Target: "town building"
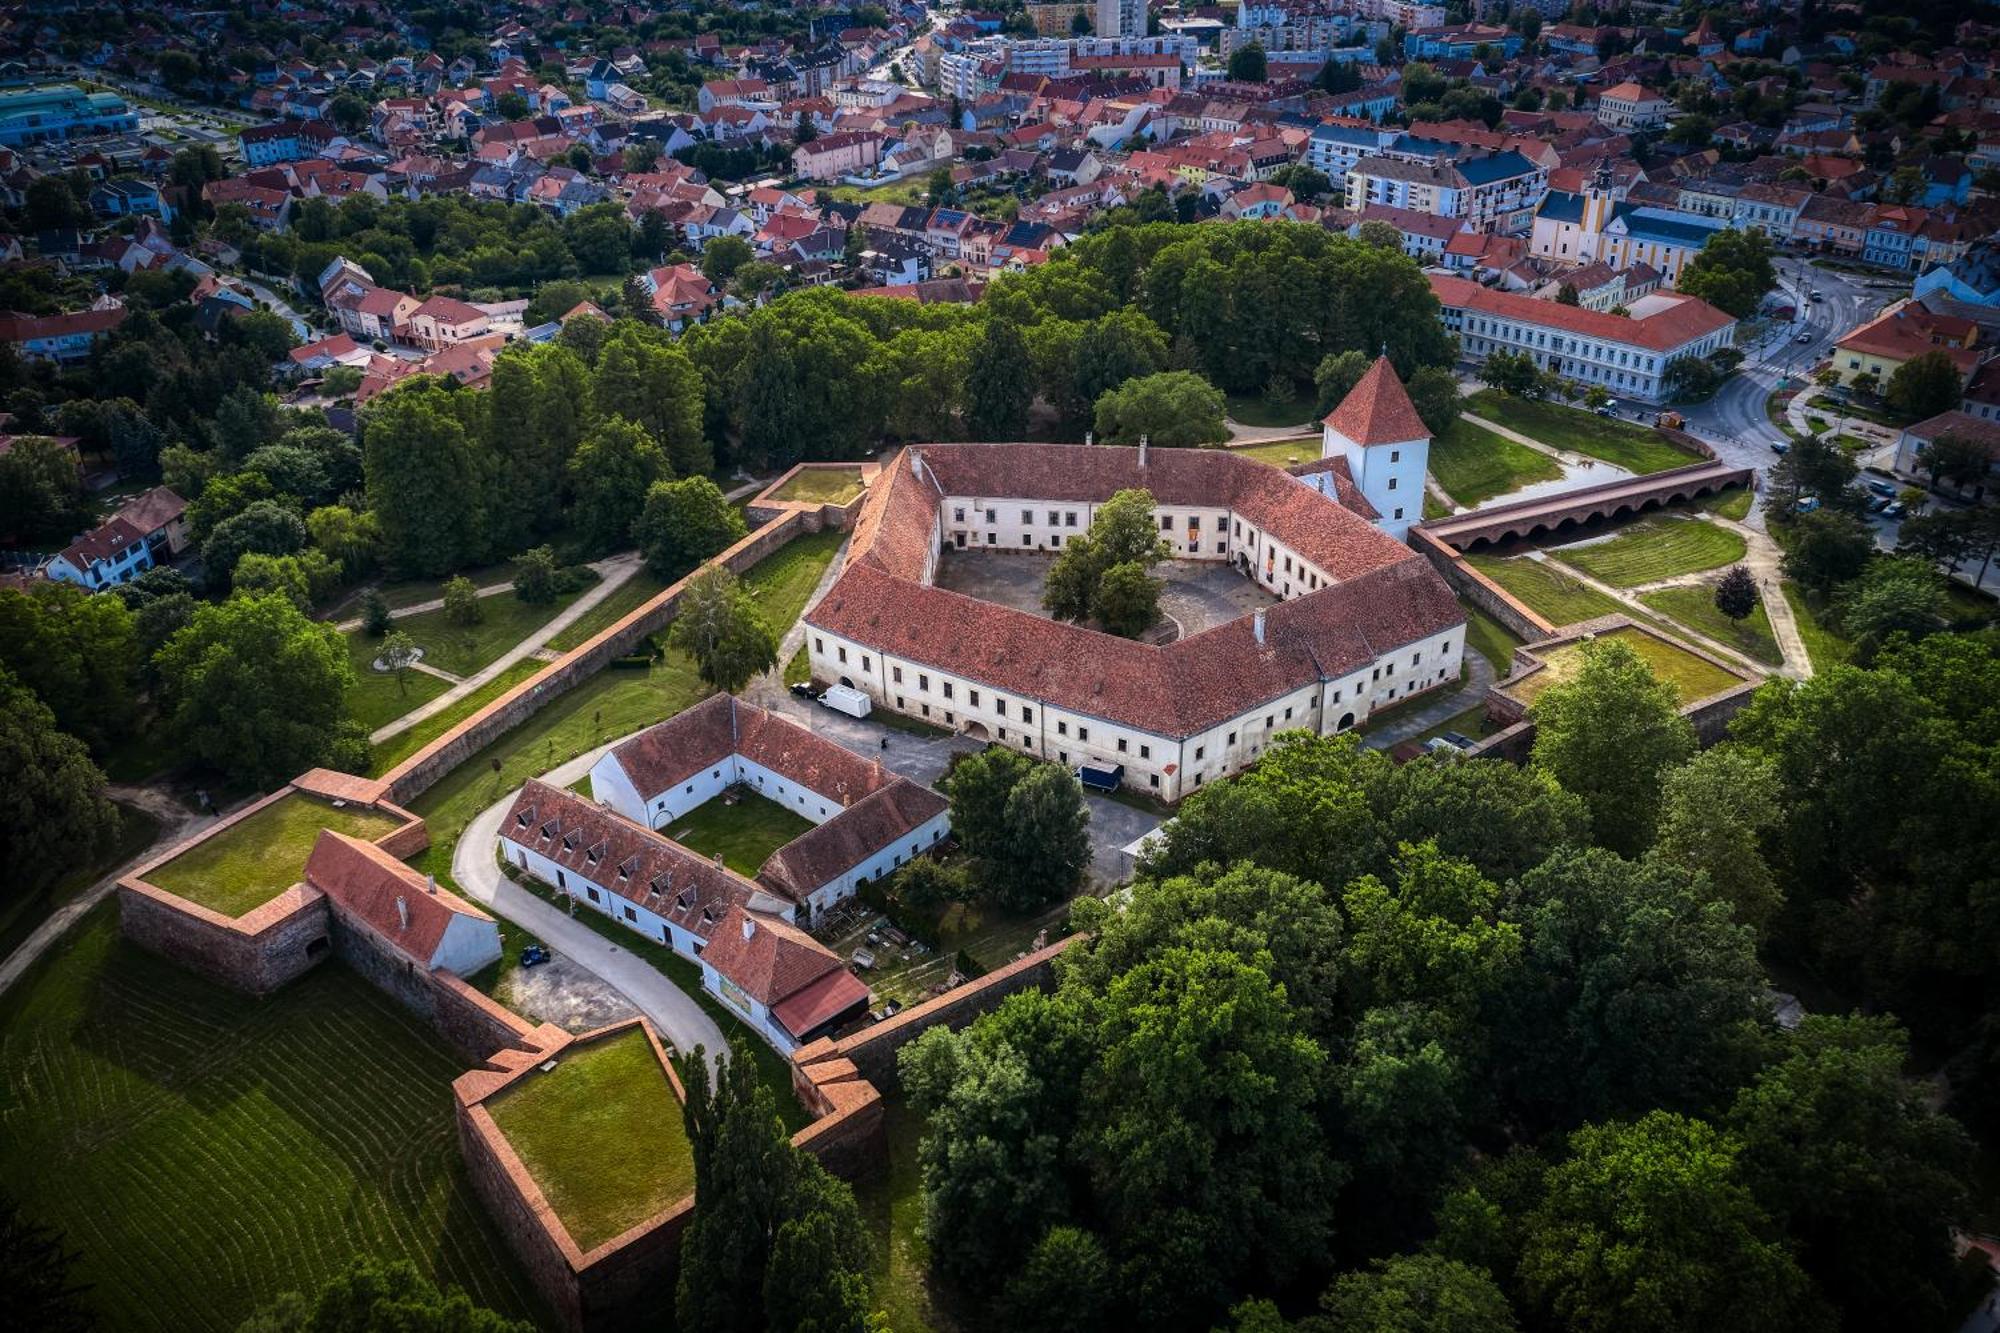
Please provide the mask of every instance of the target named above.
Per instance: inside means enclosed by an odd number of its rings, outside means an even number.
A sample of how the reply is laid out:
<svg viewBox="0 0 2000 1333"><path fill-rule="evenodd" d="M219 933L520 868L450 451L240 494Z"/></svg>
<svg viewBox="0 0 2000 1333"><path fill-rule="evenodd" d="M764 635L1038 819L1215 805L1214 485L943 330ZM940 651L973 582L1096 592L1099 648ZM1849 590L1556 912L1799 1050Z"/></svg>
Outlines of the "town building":
<svg viewBox="0 0 2000 1333"><path fill-rule="evenodd" d="M44 575L53 580L66 581L94 591L116 586L180 555L189 545L185 516L186 502L170 488L157 485L127 501L101 524L56 554L43 568Z"/></svg>
<svg viewBox="0 0 2000 1333"><path fill-rule="evenodd" d="M1633 82L1625 81L1606 89L1599 95L1596 111L1597 120L1616 129L1646 131L1664 128L1673 107L1671 98Z"/></svg>
<svg viewBox="0 0 2000 1333"><path fill-rule="evenodd" d="M1892 469L1899 475L1932 480L1924 473L1923 452L1936 440L1947 435L1976 442L1986 449L1988 456L1988 475L2000 469L2000 420L1953 409L1906 427L1899 435ZM1984 498L1987 487L1982 484L1970 487L1960 487L1961 492L1976 501Z"/></svg>
<svg viewBox="0 0 2000 1333"><path fill-rule="evenodd" d="M124 99L111 92L85 92L73 85L62 85L0 94L0 146L13 147L65 140L81 136L137 133L140 117Z"/></svg>
<svg viewBox="0 0 2000 1333"><path fill-rule="evenodd" d="M1976 322L1956 316L1936 315L1915 301L1903 301L1836 340L1830 364L1845 386L1861 381L1880 392L1901 365L1931 352L1941 352L1955 365L1963 381L1971 377L1982 361L1982 351L1976 347L1980 330Z"/></svg>
<svg viewBox="0 0 2000 1333"><path fill-rule="evenodd" d="M1526 353L1539 367L1586 384L1600 385L1615 395L1657 404L1667 395L1662 376L1673 361L1686 356L1704 356L1733 344L1736 319L1702 300L1672 291L1657 291L1630 303L1624 316L1487 288L1463 278L1435 273L1429 276L1432 289L1440 300L1445 326L1459 337L1462 354L1476 363L1499 351Z"/></svg>
<svg viewBox="0 0 2000 1333"><path fill-rule="evenodd" d="M789 921L733 907L700 959L703 986L740 1015L783 1055L863 1015L871 998L869 988L832 953Z"/></svg>
<svg viewBox="0 0 2000 1333"><path fill-rule="evenodd" d="M1620 197L1606 162L1581 194L1552 190L1545 196L1533 220L1529 251L1535 257L1582 265L1602 260L1620 268L1643 262L1659 272L1670 287L1683 269L1715 233L1727 228L1728 221L1677 210L1635 204Z"/></svg>
<svg viewBox="0 0 2000 1333"><path fill-rule="evenodd" d="M89 356L96 341L109 334L123 323L128 310L121 304L114 301L88 310L41 316L8 313L0 314L0 342L11 344L22 357L62 362L80 360Z"/></svg>

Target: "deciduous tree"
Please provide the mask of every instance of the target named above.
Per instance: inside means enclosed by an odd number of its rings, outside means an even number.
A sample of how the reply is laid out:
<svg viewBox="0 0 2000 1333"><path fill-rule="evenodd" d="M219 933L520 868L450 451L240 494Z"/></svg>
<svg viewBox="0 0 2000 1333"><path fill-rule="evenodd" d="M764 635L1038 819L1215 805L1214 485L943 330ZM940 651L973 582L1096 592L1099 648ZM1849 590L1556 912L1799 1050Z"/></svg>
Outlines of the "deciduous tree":
<svg viewBox="0 0 2000 1333"><path fill-rule="evenodd" d="M0 834L0 852L9 868L6 900L42 891L77 866L89 864L98 850L109 845L117 833L121 815L105 794L105 780L82 741L57 729L56 715L4 666L0 666L0 780L15 804Z"/></svg>
<svg viewBox="0 0 2000 1333"><path fill-rule="evenodd" d="M1572 679L1549 686L1529 706L1536 727L1532 759L1590 807L1594 833L1600 844L1633 856L1651 843L1663 771L1685 760L1694 747L1693 728L1679 713L1679 697L1631 648L1613 639L1581 646L1581 665Z"/></svg>
<svg viewBox="0 0 2000 1333"><path fill-rule="evenodd" d="M1763 852L1763 837L1777 826L1780 817L1775 766L1759 751L1725 743L1697 753L1686 763L1665 773L1661 789L1661 811L1653 855L1684 870L1704 873L1714 896L1728 905L1735 920L1764 936L1783 901Z"/></svg>
<svg viewBox="0 0 2000 1333"><path fill-rule="evenodd" d="M639 518L651 485L673 476L667 454L643 426L616 415L606 418L585 438L568 464L569 485L573 495L572 520L578 536L592 553L610 552L631 540L634 522Z"/></svg>
<svg viewBox="0 0 2000 1333"><path fill-rule="evenodd" d="M1095 430L1102 443L1133 446L1144 437L1159 447L1189 447L1218 444L1228 439L1224 395L1200 376L1188 371L1167 371L1131 379L1101 395L1095 402Z"/></svg>
<svg viewBox="0 0 2000 1333"><path fill-rule="evenodd" d="M740 512L727 501L715 483L703 475L672 482L656 482L647 493L643 509L633 532L650 572L666 581L679 578L742 538L748 530Z"/></svg>
<svg viewBox="0 0 2000 1333"><path fill-rule="evenodd" d="M685 590L669 634L670 644L693 657L700 678L717 690L732 693L742 688L750 679L776 665L777 640L750 594L730 571L715 567L696 577Z"/></svg>
<svg viewBox="0 0 2000 1333"><path fill-rule="evenodd" d="M1893 410L1913 419L1924 419L1955 408L1960 402L1964 379L1957 366L1943 350L1933 350L1912 358L1899 366L1889 378L1885 392L1885 399Z"/></svg>

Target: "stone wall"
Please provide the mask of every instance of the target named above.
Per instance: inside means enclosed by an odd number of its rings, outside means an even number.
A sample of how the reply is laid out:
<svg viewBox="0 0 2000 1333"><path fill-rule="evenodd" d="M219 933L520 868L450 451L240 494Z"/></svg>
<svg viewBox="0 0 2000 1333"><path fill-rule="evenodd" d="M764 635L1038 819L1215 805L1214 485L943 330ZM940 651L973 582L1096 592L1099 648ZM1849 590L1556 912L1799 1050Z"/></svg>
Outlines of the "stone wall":
<svg viewBox="0 0 2000 1333"><path fill-rule="evenodd" d="M319 891L296 885L240 918L232 919L129 877L118 884L121 932L135 943L222 984L255 996L267 995L317 964L330 950L330 927L326 901Z"/></svg>
<svg viewBox="0 0 2000 1333"><path fill-rule="evenodd" d="M1530 643L1545 639L1553 634L1556 627L1474 567L1449 545L1419 527L1413 527L1408 534L1409 544L1426 557L1460 596L1501 623L1510 633Z"/></svg>
<svg viewBox="0 0 2000 1333"><path fill-rule="evenodd" d="M388 772L383 779L397 802L407 804L468 758L534 714L547 703L593 675L613 659L630 653L641 641L670 623L692 575L675 583L613 625L446 732ZM813 529L802 514L794 510L749 534L712 561L740 574L795 537Z"/></svg>
<svg viewBox="0 0 2000 1333"><path fill-rule="evenodd" d="M523 1047L535 1027L491 1000L445 969L426 969L380 935L371 925L329 902L334 950L340 960L416 1015L453 1046L475 1061L484 1061L502 1049Z"/></svg>
<svg viewBox="0 0 2000 1333"><path fill-rule="evenodd" d="M804 532L816 532L831 528L847 531L853 529L866 495L866 489L880 471L879 464L823 463L808 462L795 465L765 488L745 506L745 514L754 525L773 522L790 513L798 513L805 522ZM798 475L812 471L853 471L858 465L864 490L843 505L776 499L777 495Z"/></svg>

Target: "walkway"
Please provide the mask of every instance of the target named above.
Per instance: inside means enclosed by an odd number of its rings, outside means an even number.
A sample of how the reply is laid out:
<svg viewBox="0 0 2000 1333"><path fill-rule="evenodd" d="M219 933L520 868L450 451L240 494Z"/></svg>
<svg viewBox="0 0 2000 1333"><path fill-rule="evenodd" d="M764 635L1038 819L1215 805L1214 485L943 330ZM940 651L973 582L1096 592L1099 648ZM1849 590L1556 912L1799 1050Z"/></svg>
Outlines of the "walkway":
<svg viewBox="0 0 2000 1333"><path fill-rule="evenodd" d="M114 785L106 787L107 794L118 801L139 807L159 821L160 829L152 844L93 884L80 895L54 910L49 917L0 963L0 995L4 992L84 915L111 894L119 880L131 870L217 822L219 815L194 813L158 788Z"/></svg>
<svg viewBox="0 0 2000 1333"><path fill-rule="evenodd" d="M601 577L599 582L580 596L564 610L474 674L465 677L443 693L371 733L370 742L377 744L447 709L538 650L616 590L642 566L637 552L628 552L591 564Z"/></svg>
<svg viewBox="0 0 2000 1333"><path fill-rule="evenodd" d="M1484 702L1487 692L1498 678L1493 666L1481 653L1467 651L1465 655L1466 677L1456 689L1432 699L1413 711L1398 714L1393 720L1379 727L1363 724L1363 745L1372 749L1387 749L1424 733Z"/></svg>
<svg viewBox="0 0 2000 1333"><path fill-rule="evenodd" d="M453 849L452 877L458 887L476 901L523 928L564 957L592 973L624 995L650 1019L666 1041L683 1053L700 1045L716 1059L726 1059L727 1042L722 1031L701 1005L649 962L500 874L495 851L501 825L516 793L512 792L470 820ZM542 780L563 788L583 777L602 754L626 738L622 737L552 769Z"/></svg>

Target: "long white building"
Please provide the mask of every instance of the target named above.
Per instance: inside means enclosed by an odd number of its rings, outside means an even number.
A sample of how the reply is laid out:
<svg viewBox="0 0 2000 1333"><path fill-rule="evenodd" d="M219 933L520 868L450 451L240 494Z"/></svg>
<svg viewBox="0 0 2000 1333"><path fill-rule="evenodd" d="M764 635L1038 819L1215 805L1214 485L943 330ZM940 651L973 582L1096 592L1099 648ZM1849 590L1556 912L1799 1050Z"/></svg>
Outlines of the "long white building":
<svg viewBox="0 0 2000 1333"><path fill-rule="evenodd" d="M1736 318L1698 298L1663 290L1636 299L1625 316L1491 289L1467 279L1430 273L1430 286L1441 302L1443 323L1459 337L1462 353L1476 363L1499 351L1526 353L1538 366L1583 383L1600 385L1615 395L1657 404L1666 395L1661 381L1667 366L1682 356L1703 356L1733 344Z"/></svg>
<svg viewBox="0 0 2000 1333"><path fill-rule="evenodd" d="M1428 436L1393 371L1381 361L1324 425L1322 459L1294 475L1225 451L1022 444L932 445L905 450L877 482L859 518L843 574L805 619L812 675L867 691L877 705L1059 762L1123 765L1134 788L1168 800L1250 765L1283 730L1335 733L1361 724L1374 709L1459 680L1465 617L1440 575L1396 537L1420 516ZM1164 646L1142 644L939 588L934 577L946 550L1053 551L1088 529L1099 504L1132 487L1153 493L1163 537L1177 558L1228 562L1279 604Z"/></svg>

